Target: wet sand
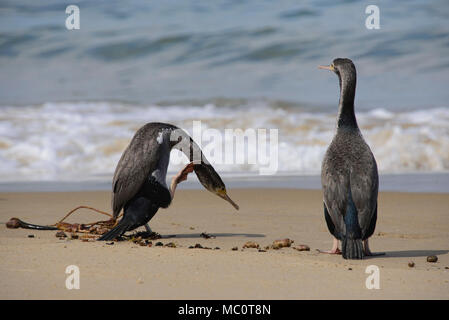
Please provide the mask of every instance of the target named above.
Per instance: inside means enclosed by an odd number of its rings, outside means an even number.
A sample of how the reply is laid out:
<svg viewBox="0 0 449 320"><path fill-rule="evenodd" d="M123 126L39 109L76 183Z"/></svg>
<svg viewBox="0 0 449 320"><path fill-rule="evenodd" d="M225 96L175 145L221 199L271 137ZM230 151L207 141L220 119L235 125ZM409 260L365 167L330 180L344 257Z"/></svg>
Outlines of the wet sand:
<svg viewBox="0 0 449 320"><path fill-rule="evenodd" d="M7 299L237 299L449 299L449 194L404 193L384 192L379 195L379 217L376 231L370 242L372 251L384 251L387 255L358 261L343 260L341 256L320 254L315 249L330 249L332 241L324 221L321 191L285 189L233 189L228 193L242 208L237 212L227 203L204 190L182 190L181 186L171 207L159 211L150 223L151 228L165 237L160 240L155 240L152 247L143 247L127 241L115 242L114 246L101 242L83 242L79 240L60 240L54 236L57 231L38 231L19 229L7 229L4 223L12 217L39 224L50 224L59 220L71 209L79 205L89 205L109 212L110 192L46 192L0 193L0 299ZM246 241L255 241L262 247L270 245L274 240L283 238L295 240L293 245L306 244L312 249L306 253L289 248L260 252L256 249L241 249ZM80 270L80 290L68 290L65 285L67 275L65 271L68 265L77 265ZM369 274L364 272L369 265L378 266L380 273L380 289L367 289L365 283ZM83 223L101 219L105 216L86 211L73 216L69 221ZM153 246L158 241L176 243L176 248ZM216 250L188 249L198 243ZM438 255L438 263L426 262L427 255ZM205 239L199 235L204 231L216 238ZM416 264L412 269L407 264L412 261ZM238 251L230 250L237 245Z"/></svg>

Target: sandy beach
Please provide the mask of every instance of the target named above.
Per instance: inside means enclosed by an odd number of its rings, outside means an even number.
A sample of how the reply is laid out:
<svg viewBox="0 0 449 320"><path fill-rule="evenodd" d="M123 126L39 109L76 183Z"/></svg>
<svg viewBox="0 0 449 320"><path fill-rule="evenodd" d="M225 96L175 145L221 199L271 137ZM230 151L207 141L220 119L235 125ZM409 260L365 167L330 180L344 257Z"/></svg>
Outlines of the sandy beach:
<svg viewBox="0 0 449 320"><path fill-rule="evenodd" d="M0 299L241 299L449 299L449 194L403 193L379 193L379 217L375 234L371 239L371 249L375 252L386 252L385 256L370 258L360 261L344 261L341 256L320 254L315 249L330 249L331 239L324 222L321 191L285 189L230 189L230 195L242 208L237 212L227 203L204 190L183 190L181 186L171 207L159 211L149 225L165 238L153 241L153 247L143 247L128 241L115 242L114 246L101 242L83 242L79 240L61 240L55 237L56 231L39 231L19 229L7 229L4 223L14 216L31 223L51 224L59 220L71 209L79 205L89 205L109 212L110 194L106 192L48 192L0 193ZM270 245L275 239L294 239L294 245L307 244L312 250L300 252L290 248L260 252L256 249L241 249L246 241L255 241L262 247ZM77 265L80 270L80 290L68 290L64 284L68 275L64 272L69 265ZM365 283L368 275L365 270L368 265L378 266L380 273L380 289L367 289ZM103 216L84 210L68 220L81 223L101 220ZM154 246L157 241L177 244L176 248ZM438 262L430 263L425 260L430 255L438 255ZM188 249L198 243L206 247L221 249ZM216 237L205 239L199 235L204 232ZM414 268L408 266L409 262L414 262Z"/></svg>

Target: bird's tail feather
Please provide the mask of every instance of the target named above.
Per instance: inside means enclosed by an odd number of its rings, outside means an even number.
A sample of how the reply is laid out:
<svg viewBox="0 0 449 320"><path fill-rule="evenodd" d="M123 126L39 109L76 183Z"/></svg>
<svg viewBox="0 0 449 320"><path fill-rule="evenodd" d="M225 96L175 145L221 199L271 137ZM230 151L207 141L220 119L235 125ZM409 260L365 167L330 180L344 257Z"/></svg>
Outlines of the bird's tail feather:
<svg viewBox="0 0 449 320"><path fill-rule="evenodd" d="M101 236L98 240L99 241L108 241L113 240L119 237L129 230L131 224L126 221L125 222L123 218L118 224L118 225L106 233Z"/></svg>
<svg viewBox="0 0 449 320"><path fill-rule="evenodd" d="M358 212L352 197L352 192L349 184L348 191L348 198L346 212L344 216L344 220L346 227L346 233L343 238L342 243L342 255L344 259L363 259L364 254L362 242L361 237L361 229L359 225L358 218Z"/></svg>
<svg viewBox="0 0 449 320"><path fill-rule="evenodd" d="M342 255L344 259L363 259L364 255L363 247L361 239L353 239L346 237L345 237L342 242Z"/></svg>

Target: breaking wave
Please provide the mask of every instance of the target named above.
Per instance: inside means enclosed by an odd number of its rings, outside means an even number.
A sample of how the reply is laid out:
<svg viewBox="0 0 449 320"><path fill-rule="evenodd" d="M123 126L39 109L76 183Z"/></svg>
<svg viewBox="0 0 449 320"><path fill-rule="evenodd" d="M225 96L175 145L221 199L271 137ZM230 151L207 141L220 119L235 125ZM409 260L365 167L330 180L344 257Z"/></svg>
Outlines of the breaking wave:
<svg viewBox="0 0 449 320"><path fill-rule="evenodd" d="M154 105L137 105L113 102L67 103L47 103L40 105L0 107L0 181L6 181L110 179L121 154L137 129L147 122L160 121L174 123L192 134L192 123L201 119L202 129L214 128L222 132L226 129L241 129L256 128L278 129L279 144L278 155L278 174L319 174L322 159L335 131L335 112L326 112L270 101L237 100L230 103L221 103L217 101L200 103L177 103ZM357 112L358 123L377 160L379 169L383 173L436 172L449 170L449 108L442 107L418 111L394 112L381 108ZM242 164L216 164L217 170L224 173L241 175L258 173L258 164L250 164L246 162ZM169 171L178 170L181 165L170 164Z"/></svg>

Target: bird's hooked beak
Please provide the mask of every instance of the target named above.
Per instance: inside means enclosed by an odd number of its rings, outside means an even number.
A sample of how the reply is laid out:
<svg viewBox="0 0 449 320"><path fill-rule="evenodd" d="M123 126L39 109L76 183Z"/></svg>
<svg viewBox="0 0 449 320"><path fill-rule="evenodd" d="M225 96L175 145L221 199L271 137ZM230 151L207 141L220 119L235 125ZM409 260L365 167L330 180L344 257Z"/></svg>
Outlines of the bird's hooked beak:
<svg viewBox="0 0 449 320"><path fill-rule="evenodd" d="M321 65L317 67L320 69L322 69L329 70L335 72L335 69L333 65L325 66Z"/></svg>
<svg viewBox="0 0 449 320"><path fill-rule="evenodd" d="M217 190L216 194L223 199L227 201L237 210L239 210L239 206L227 195L226 190L223 190L219 189L221 190Z"/></svg>

